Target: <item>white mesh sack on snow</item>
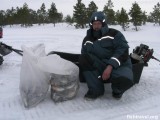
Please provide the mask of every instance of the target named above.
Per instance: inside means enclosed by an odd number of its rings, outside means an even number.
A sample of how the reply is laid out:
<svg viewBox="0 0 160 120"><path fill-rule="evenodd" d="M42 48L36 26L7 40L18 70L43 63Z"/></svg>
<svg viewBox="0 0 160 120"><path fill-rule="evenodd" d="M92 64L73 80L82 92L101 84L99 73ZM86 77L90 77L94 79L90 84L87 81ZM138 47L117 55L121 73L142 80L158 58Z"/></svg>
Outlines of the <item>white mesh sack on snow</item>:
<svg viewBox="0 0 160 120"><path fill-rule="evenodd" d="M38 64L40 68L47 72L51 73L51 97L55 102L59 102L67 100L69 100L75 97L78 91L79 85L79 70L78 66L77 66L73 63L67 60L63 59L59 56L55 54L44 57L41 59L39 59Z"/></svg>
<svg viewBox="0 0 160 120"><path fill-rule="evenodd" d="M23 102L25 107L31 107L36 105L44 99L46 95L49 88L49 84L50 76L49 74L45 72L40 69L39 68L37 64L39 59L42 57L46 56L45 51L45 49L44 44L39 44L39 45L32 47L29 48L29 47L22 46L23 53L22 64L20 74L20 92L22 99Z"/></svg>

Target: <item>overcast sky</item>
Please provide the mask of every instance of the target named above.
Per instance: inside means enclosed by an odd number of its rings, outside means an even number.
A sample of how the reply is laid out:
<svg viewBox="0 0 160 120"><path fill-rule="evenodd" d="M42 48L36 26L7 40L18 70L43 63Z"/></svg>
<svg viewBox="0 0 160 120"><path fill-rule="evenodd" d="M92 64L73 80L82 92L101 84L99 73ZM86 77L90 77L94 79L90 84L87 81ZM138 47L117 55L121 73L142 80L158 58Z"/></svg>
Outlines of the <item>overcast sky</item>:
<svg viewBox="0 0 160 120"><path fill-rule="evenodd" d="M0 10L12 9L10 8L12 7L16 8L18 5L18 7L22 7L25 2L26 2L31 9L35 10L39 9L43 2L46 6L46 9L49 9L52 2L54 2L56 5L57 10L58 8L58 12L62 12L64 15L65 17L68 14L72 15L73 13L73 7L77 2L77 0L0 0ZM160 2L160 0L112 0L114 6L114 10L116 11L121 9L123 6L127 11L127 12L129 11L133 3L136 1L139 5L144 12L144 10L147 11L148 13L152 11L153 11L153 7L159 2ZM108 0L82 0L82 1L88 8L88 4L92 1L94 1L97 5L99 9L99 11L101 11Z"/></svg>

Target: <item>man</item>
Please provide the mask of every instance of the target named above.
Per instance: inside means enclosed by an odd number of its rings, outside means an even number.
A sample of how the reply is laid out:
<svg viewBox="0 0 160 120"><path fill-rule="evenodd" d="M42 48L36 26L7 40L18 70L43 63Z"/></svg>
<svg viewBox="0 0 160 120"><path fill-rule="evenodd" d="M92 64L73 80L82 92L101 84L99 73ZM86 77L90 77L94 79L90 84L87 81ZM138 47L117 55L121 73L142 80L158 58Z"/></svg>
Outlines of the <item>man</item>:
<svg viewBox="0 0 160 120"><path fill-rule="evenodd" d="M87 99L95 99L103 95L104 93L104 83L109 82L111 83L112 92L112 96L118 99L122 97L123 93L128 89L133 86L133 79L132 66L131 61L129 57L129 47L125 38L121 32L117 30L109 28L108 27L106 23L105 15L101 12L94 12L91 17L90 22L90 28L87 32L87 34L83 41L82 45L81 54L79 60L80 68L82 72L82 74L88 86L88 91L85 95L86 100Z"/></svg>

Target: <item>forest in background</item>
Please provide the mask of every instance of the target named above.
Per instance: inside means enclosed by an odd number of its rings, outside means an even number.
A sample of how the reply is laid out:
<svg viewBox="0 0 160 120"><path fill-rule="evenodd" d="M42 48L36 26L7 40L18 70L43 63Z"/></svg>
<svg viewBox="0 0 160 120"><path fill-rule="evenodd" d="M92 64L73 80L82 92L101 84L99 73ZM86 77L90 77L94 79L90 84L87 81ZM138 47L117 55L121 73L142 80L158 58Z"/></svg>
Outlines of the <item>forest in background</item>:
<svg viewBox="0 0 160 120"><path fill-rule="evenodd" d="M58 23L62 22L66 22L70 25L74 25L76 29L77 28L84 28L88 27L89 20L92 13L98 11L98 7L93 0L92 0L86 8L85 4L81 1L83 0L77 0L77 2L73 7L73 15L71 16L72 15L63 16L63 13L57 11L56 4L52 2L52 3L49 9L46 9L45 4L46 3L42 3L42 4L38 10L34 10L30 8L29 7L26 2L22 7L20 7L12 8L5 11L4 10L0 10L0 26L4 26L8 25L13 26L11 25L19 24L23 27L29 27L33 25L33 24L37 24L42 25L48 23L53 23L55 27L56 23ZM129 27L129 23L131 23L135 26L135 30L138 31L138 26L141 26L146 24L146 22L151 22L155 24L153 25L159 25L160 27L160 5L159 1L156 5L153 6L153 11L150 12L148 16L146 13L148 12L142 10L138 3L136 2L132 3L132 7L130 8L129 12L126 12L125 8L122 7L121 10L114 11L114 4L112 0L108 0L106 4L104 5L103 10L104 13L107 17L107 21L108 25L120 25L124 31Z"/></svg>

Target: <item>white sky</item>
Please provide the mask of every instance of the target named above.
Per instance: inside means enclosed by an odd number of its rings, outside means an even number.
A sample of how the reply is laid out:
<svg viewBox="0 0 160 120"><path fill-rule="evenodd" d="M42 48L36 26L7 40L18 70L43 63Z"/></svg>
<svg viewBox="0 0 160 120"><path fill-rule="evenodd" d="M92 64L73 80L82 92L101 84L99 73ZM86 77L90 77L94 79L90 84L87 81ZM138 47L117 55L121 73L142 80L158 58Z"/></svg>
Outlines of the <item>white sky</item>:
<svg viewBox="0 0 160 120"><path fill-rule="evenodd" d="M73 7L77 2L77 0L0 0L0 10L4 10L9 9L12 7L16 8L17 6L22 7L25 2L28 4L29 8L33 8L31 9L35 10L39 9L43 2L44 3L45 3L47 9L49 9L52 2L54 2L56 5L57 10L58 8L58 12L62 12L64 15L65 17L68 14L72 15L73 13ZM139 4L143 11L145 11L144 10L148 12L147 14L149 14L149 12L153 11L153 7L159 2L160 2L160 0L112 0L112 1L114 5L114 9L115 11L120 10L123 6L128 12L134 2L136 1ZM108 0L93 0L96 3L100 11L101 10L102 10L104 6ZM87 7L88 5L92 0L86 0L82 0L83 4L84 2Z"/></svg>

